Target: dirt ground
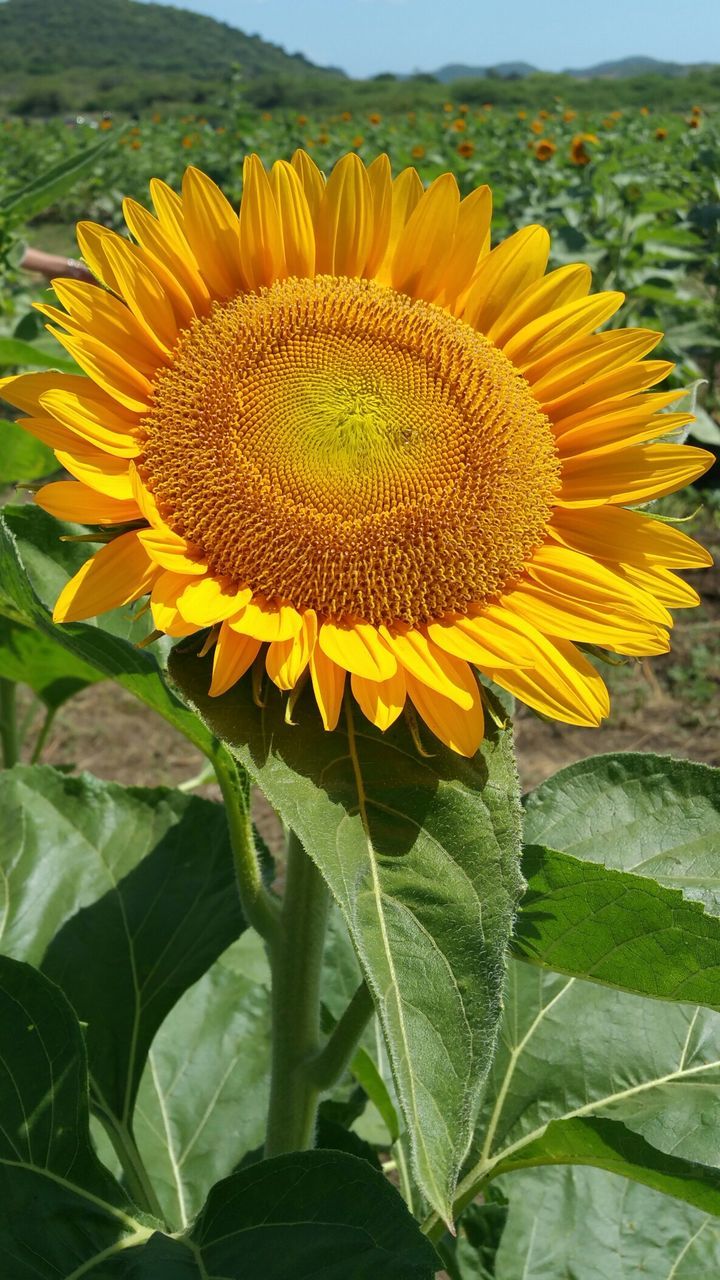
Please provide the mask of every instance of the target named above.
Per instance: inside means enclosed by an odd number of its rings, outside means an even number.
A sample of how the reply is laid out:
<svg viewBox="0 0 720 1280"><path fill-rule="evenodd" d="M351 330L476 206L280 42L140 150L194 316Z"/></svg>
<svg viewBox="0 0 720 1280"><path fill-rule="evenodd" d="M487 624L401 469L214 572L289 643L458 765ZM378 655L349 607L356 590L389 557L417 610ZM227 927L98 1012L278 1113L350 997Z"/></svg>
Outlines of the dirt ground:
<svg viewBox="0 0 720 1280"><path fill-rule="evenodd" d="M678 613L670 654L643 662L632 661L604 671L612 692L612 714L603 727L594 731L543 721L525 708L517 709L516 736L520 774L524 790L530 789L557 770L588 755L611 751L653 751L720 765L720 566L688 577L703 593L702 607ZM89 687L60 710L43 755L44 762L75 767L127 785L177 785L194 777L203 769L203 758L184 738L119 687L108 682ZM204 787L201 794L216 795L214 788Z"/></svg>

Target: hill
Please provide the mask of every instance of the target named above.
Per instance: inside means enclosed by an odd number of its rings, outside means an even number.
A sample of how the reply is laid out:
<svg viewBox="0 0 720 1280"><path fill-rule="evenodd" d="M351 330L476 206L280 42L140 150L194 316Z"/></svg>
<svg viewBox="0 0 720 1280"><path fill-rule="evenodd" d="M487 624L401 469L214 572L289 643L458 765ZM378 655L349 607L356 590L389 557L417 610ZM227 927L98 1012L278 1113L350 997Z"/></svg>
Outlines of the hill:
<svg viewBox="0 0 720 1280"><path fill-rule="evenodd" d="M328 75L299 53L290 55L278 46L206 16L166 5L128 0L0 0L0 48L2 52L3 73L0 96L24 99L30 105L36 91L42 115L53 113L42 109L44 99L60 95L54 109L92 110L100 106L130 109L137 104L121 100L148 86L147 102L181 98L201 103L209 82L216 81L214 88L236 68L247 81Z"/></svg>
<svg viewBox="0 0 720 1280"><path fill-rule="evenodd" d="M692 65L661 61L650 57L634 56L619 60L603 62L586 68L570 68L560 73L577 80L601 79L621 79L649 74L675 78L711 69L714 64L708 63ZM435 79L443 83L451 83L457 80L480 78L516 79L539 73L539 69L525 62L512 62L486 67L471 66L462 64L447 64L432 73Z"/></svg>

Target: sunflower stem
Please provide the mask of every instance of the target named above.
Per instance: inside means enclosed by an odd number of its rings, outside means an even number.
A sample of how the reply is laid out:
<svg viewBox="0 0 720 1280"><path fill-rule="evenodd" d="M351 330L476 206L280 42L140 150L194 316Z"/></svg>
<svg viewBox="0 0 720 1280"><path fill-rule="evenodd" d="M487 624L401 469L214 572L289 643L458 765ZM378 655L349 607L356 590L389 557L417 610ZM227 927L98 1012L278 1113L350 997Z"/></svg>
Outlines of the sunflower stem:
<svg viewBox="0 0 720 1280"><path fill-rule="evenodd" d="M0 681L0 743L2 750L3 767L10 768L19 760L20 745L17 730L16 685L12 680L2 677Z"/></svg>
<svg viewBox="0 0 720 1280"><path fill-rule="evenodd" d="M308 1073L319 1089L328 1090L338 1079L351 1060L361 1035L374 1011L373 1000L366 983L362 982L355 992L351 1000L322 1049L317 1054L308 1064Z"/></svg>
<svg viewBox="0 0 720 1280"><path fill-rule="evenodd" d="M268 1157L313 1146L321 1086L314 1078L309 1065L318 1053L320 1042L320 985L329 899L323 878L294 833L288 833L286 884L279 936L271 950L273 1047L270 1097L265 1152Z"/></svg>
<svg viewBox="0 0 720 1280"><path fill-rule="evenodd" d="M219 743L211 758L224 801L237 883L242 909L247 923L256 930L272 950L278 940L280 919L280 905L263 884L255 845L250 812L250 791L248 775L240 768L227 750Z"/></svg>

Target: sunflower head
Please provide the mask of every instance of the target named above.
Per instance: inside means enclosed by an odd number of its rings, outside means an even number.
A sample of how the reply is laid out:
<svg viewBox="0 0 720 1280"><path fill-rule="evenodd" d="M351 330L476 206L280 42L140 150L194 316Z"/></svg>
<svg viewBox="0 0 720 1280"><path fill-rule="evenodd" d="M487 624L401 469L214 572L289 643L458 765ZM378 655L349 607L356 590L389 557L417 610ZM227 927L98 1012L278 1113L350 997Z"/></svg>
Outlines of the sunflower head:
<svg viewBox="0 0 720 1280"><path fill-rule="evenodd" d="M550 139L544 138L538 141L534 146L534 153L537 160L541 162L547 162L557 150L556 145Z"/></svg>
<svg viewBox="0 0 720 1280"><path fill-rule="evenodd" d="M491 192L483 186L461 200L455 178L445 173L426 189L412 168L393 179L386 156L366 167L354 153L343 157L326 180L306 152L266 172L257 156L247 159L239 212L206 175L190 167L180 196L158 180L151 183L152 213L130 199L123 208L132 240L88 222L79 226L80 246L99 283L54 282L60 307L41 306L56 336L88 375L33 374L4 380L3 396L26 413L25 428L53 447L72 478L44 486L38 503L56 516L101 529L104 544L63 589L54 611L57 622L79 620L147 596L157 630L214 649L211 694L221 695L257 661L281 690L298 690L308 674L325 728L337 723L345 687L374 725L387 730L409 699L430 730L457 752L473 754L484 731L480 671L546 714L574 724L597 724L609 707L604 685L577 642L636 656L666 650L671 607L696 603L696 594L671 571L708 563L710 557L684 534L632 508L695 479L711 461L705 451L662 441L690 418L670 409L682 392L650 392L671 366L645 358L661 335L644 329L597 330L624 301L619 293L591 294L589 268L577 263L546 273L550 238L541 226L528 226L491 248Z"/></svg>

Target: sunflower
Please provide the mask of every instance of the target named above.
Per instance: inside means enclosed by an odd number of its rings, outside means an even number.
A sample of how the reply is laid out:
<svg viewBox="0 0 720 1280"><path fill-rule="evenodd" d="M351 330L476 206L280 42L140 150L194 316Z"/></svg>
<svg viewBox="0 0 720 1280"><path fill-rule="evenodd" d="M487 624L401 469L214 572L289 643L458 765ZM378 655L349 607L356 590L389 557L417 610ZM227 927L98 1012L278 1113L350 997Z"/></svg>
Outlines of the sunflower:
<svg viewBox="0 0 720 1280"><path fill-rule="evenodd" d="M599 139L596 135L588 133L578 133L573 138L570 147L570 157L571 163L577 166L584 166L591 162L591 156L587 148L587 144L593 145L598 143Z"/></svg>
<svg viewBox="0 0 720 1280"><path fill-rule="evenodd" d="M550 139L544 138L538 141L534 146L534 153L537 160L541 162L547 162L557 150L556 146Z"/></svg>
<svg viewBox="0 0 720 1280"><path fill-rule="evenodd" d="M667 651L670 607L696 604L697 594L670 570L709 564L708 554L682 532L629 507L674 491L706 471L710 453L659 439L691 420L687 413L664 412L682 393L647 390L671 371L668 362L644 359L661 335L643 328L596 331L624 302L620 292L590 293L589 267L573 263L547 273L549 234L533 224L490 249L491 193L483 186L461 200L455 177L444 173L425 190L415 170L406 168L393 182L385 155L366 168L354 153L342 158L326 181L307 153L265 171L256 155L246 159L240 215L207 175L189 167L180 197L160 180L150 184L155 214L129 199L123 208L133 241L90 222L78 225L80 247L100 286L62 279L53 285L61 307L41 305L55 335L88 376L35 373L3 380L2 395L29 415L23 425L52 448L72 479L46 484L36 498L54 516L101 528L102 547L63 588L53 615L59 623L87 618L147 596L157 630L214 649L211 695L224 693L258 660L279 689L296 692L308 672L325 729L336 726L346 683L367 718L385 731L410 701L430 730L458 753L472 755L483 734L483 702L475 668L550 718L595 726L608 711L606 686L577 643L637 656Z"/></svg>

